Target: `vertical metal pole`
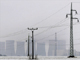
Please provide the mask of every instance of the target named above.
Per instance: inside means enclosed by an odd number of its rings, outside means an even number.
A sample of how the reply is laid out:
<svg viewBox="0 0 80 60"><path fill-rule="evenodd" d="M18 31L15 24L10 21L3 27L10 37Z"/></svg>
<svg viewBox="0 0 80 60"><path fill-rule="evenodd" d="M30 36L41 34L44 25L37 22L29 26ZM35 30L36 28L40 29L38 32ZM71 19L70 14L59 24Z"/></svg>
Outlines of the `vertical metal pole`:
<svg viewBox="0 0 80 60"><path fill-rule="evenodd" d="M28 36L28 57L29 55L29 34Z"/></svg>
<svg viewBox="0 0 80 60"><path fill-rule="evenodd" d="M54 51L56 57L57 54L57 35L56 34L58 33L55 33L55 53Z"/></svg>
<svg viewBox="0 0 80 60"><path fill-rule="evenodd" d="M72 2L71 4L71 16L70 20L71 18L70 23L70 57L74 57L74 53L73 46L73 20L72 7Z"/></svg>
<svg viewBox="0 0 80 60"><path fill-rule="evenodd" d="M34 36L34 31L32 31L32 59L34 59L34 37L33 34Z"/></svg>
<svg viewBox="0 0 80 60"><path fill-rule="evenodd" d="M68 57L76 57L74 56L74 52L73 39L73 19L77 19L78 23L79 22L78 18L73 18L73 14L72 11L76 11L75 12L77 15L77 11L72 9L72 2L71 5L71 13L66 15L67 18L69 14L70 16L70 56Z"/></svg>
<svg viewBox="0 0 80 60"><path fill-rule="evenodd" d="M32 59L34 59L34 30L37 30L39 28L29 28L27 29L32 31Z"/></svg>

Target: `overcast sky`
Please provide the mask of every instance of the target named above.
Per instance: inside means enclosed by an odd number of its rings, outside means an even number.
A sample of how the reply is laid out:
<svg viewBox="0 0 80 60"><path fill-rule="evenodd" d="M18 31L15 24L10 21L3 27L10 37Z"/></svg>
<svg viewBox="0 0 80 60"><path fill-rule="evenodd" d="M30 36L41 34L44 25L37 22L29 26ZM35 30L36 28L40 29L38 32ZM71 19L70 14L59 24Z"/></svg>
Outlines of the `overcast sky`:
<svg viewBox="0 0 80 60"><path fill-rule="evenodd" d="M65 26L68 25L69 25L69 23L70 19L68 18L66 18L66 14L70 13L70 6L71 4L69 3L73 2L73 9L77 10L78 14L79 15L75 15L74 11L73 13L74 17L76 17L80 19L80 1L78 0L0 0L0 41L9 40L21 40L19 41L24 40L24 42L27 38L28 33L29 34L31 35L31 31L28 31L27 29L28 27L32 28L32 27L36 28L37 26L39 29L38 30L34 32L36 36L35 35L35 40L42 40L40 41L47 40L54 40L55 38L54 32L55 33L56 31L57 35L57 40L65 40L68 45L69 43L69 37L70 39L69 35L70 35L69 33L70 29L69 31L69 26ZM79 38L80 40L80 22L79 24L77 23L78 24L74 25L74 44L77 44L80 43ZM80 44L78 45L76 45L75 48L75 49L80 51L80 49L78 48L80 45ZM47 31L44 30L48 29L49 26L57 26L54 28L49 28L49 30ZM78 22L77 21L78 20L74 20L74 23ZM41 28L42 27L48 27L46 28ZM56 27L58 26L63 26L61 27ZM46 37L48 38L44 39L42 38L45 38ZM47 36L49 36L50 35L52 36L48 37ZM41 32L44 31L46 32ZM50 34L54 34L52 35Z"/></svg>

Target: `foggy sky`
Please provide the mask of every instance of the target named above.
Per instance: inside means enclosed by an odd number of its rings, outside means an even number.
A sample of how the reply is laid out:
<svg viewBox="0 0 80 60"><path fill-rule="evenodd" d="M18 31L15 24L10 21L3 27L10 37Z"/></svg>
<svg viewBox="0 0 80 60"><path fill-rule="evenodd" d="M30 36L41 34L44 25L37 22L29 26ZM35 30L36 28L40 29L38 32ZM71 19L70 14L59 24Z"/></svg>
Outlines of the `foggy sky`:
<svg viewBox="0 0 80 60"><path fill-rule="evenodd" d="M37 0L39 1L35 0L0 0L0 41L10 40L14 40L18 41L17 40L24 41L28 38L27 37L29 33L31 36L31 31L28 31L27 28L30 27L30 28L32 27L36 28L37 27L54 26L57 23L64 19L65 19L65 22L61 22L58 26L61 24L63 25L66 24L64 25L69 25L70 20L68 17L66 20L66 14L70 13L70 2L80 2L79 0L63 0L65 1L61 0ZM62 31L59 33L57 33L57 39L60 40L66 40L66 44L69 44L69 37L70 39L69 34L70 36L69 31L69 26L64 26L62 27L52 28L49 30L36 36L35 36L35 40L39 40L44 41L42 40L41 39L49 35L54 34L54 33L59 31L67 27L68 27L67 29ZM80 24L76 25L74 25L74 44L80 43L79 38L80 40ZM73 9L77 10L77 11L79 15L75 15L75 13L73 13L74 15L74 17L76 17L80 19L80 3L73 3ZM39 33L42 31L46 30L48 28L39 28L38 30L34 32L35 34L35 35ZM45 39L43 40L53 40L55 39L55 35L52 35L52 36ZM75 49L79 51L80 51L80 49L78 48L80 45L75 45ZM74 23L78 22L76 21L78 20L74 20ZM56 11L61 10L58 12ZM35 25L37 23L39 24ZM67 47L68 49L70 48L68 47ZM37 22L41 22L39 23ZM58 13L55 13L56 12Z"/></svg>

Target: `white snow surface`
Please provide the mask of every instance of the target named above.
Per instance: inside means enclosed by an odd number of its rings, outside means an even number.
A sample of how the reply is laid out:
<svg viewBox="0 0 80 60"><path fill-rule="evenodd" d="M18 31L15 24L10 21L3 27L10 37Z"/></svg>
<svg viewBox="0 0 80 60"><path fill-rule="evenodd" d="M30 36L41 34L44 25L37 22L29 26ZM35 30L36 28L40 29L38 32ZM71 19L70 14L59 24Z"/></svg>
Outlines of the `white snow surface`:
<svg viewBox="0 0 80 60"><path fill-rule="evenodd" d="M38 59L33 59L34 60L80 60L80 56L78 56L74 58L68 58L65 56L55 56L57 57L51 56L38 56ZM26 56L0 56L0 60L32 60L32 59L28 59L30 58Z"/></svg>

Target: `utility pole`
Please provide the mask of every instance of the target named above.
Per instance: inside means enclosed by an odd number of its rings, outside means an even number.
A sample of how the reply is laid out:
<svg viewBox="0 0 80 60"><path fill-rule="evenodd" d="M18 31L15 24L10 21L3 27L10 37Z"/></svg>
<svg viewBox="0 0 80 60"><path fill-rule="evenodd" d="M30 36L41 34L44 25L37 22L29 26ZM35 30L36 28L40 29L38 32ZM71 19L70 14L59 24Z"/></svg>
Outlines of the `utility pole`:
<svg viewBox="0 0 80 60"><path fill-rule="evenodd" d="M55 33L55 53L54 51L56 57L57 53L57 33Z"/></svg>
<svg viewBox="0 0 80 60"><path fill-rule="evenodd" d="M27 29L32 31L32 59L34 59L34 30L37 30L39 28L29 28Z"/></svg>
<svg viewBox="0 0 80 60"><path fill-rule="evenodd" d="M30 41L30 36L28 34L28 57L29 55L29 48L30 50L29 46L29 42L30 44L29 39Z"/></svg>
<svg viewBox="0 0 80 60"><path fill-rule="evenodd" d="M72 9L72 2L71 5L71 11L70 9L71 13L66 15L67 18L69 14L70 16L70 54L69 58L72 58L76 56L74 56L74 52L73 39L73 19L77 19L78 23L79 22L78 18L73 18L73 12L74 10L77 15L77 11Z"/></svg>

